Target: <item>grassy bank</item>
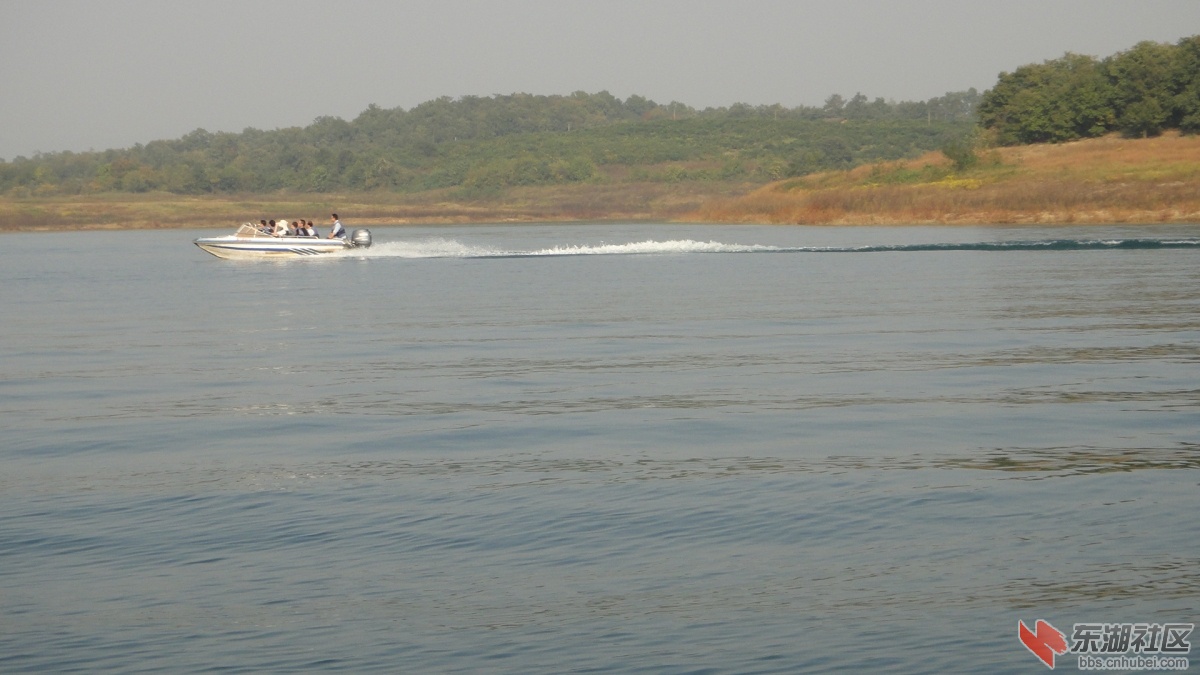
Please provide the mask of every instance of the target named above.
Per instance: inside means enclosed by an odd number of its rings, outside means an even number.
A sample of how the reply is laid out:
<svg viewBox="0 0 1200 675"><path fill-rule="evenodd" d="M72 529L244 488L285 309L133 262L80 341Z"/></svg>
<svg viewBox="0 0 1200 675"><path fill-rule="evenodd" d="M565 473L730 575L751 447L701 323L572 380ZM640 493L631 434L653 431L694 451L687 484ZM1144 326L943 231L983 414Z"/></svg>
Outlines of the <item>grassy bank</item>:
<svg viewBox="0 0 1200 675"><path fill-rule="evenodd" d="M697 220L719 222L821 224L1134 223L1200 223L1200 137L1169 134L1158 138L1130 140L1114 136L1056 145L1024 146L983 151L974 166L958 171L942 153L933 153L912 161L863 166L852 171L824 173L774 183L732 199L714 199L690 216Z"/></svg>
<svg viewBox="0 0 1200 675"><path fill-rule="evenodd" d="M761 186L719 181L637 182L615 181L514 189L487 194L445 189L423 193L291 194L190 197L167 194L118 194L0 199L0 232L75 229L223 228L259 218L310 219L323 227L332 211L340 213L348 226L380 224L443 224L486 222L561 222L594 220L683 221L725 223L858 224L1107 223L1200 222L1200 137L1171 134L1157 138L1132 140L1110 137L1057 145L1025 146L984 151L970 169L958 170L939 152L915 160L866 165L852 171L820 173Z"/></svg>
<svg viewBox="0 0 1200 675"><path fill-rule="evenodd" d="M113 194L58 197L0 198L0 231L34 231L111 229L230 228L249 220L306 218L323 227L331 212L338 212L348 226L382 224L438 224L516 222L562 222L598 220L672 221L701 208L711 199L729 199L756 187L745 183L685 182L607 183L521 188L490 194L475 194L446 190L414 194L399 194L386 192L343 194L285 194L196 197L160 193L144 194Z"/></svg>

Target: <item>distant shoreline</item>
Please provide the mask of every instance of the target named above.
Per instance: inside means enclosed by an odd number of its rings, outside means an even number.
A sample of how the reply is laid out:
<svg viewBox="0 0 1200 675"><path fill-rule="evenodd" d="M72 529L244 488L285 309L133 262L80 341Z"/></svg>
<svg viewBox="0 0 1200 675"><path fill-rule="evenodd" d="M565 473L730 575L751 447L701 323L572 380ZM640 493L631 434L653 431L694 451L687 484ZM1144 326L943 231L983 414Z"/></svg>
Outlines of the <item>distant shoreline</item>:
<svg viewBox="0 0 1200 675"><path fill-rule="evenodd" d="M57 197L0 198L0 232L160 229L222 229L261 219L311 219L319 228L326 225L330 212L339 212L347 226L459 225L509 223L641 222L732 224L852 225L928 225L973 226L997 224L1200 224L1200 136L1165 135L1157 138L1132 140L1110 137L1056 145L1023 146L981 151L977 165L956 173L940 152L913 160L866 165L847 172L828 172L762 185L700 181L673 183L603 183L521 188L492 196L466 199L449 190L414 194L377 193L184 196L169 194L110 194Z"/></svg>
<svg viewBox="0 0 1200 675"><path fill-rule="evenodd" d="M0 198L0 232L154 229L232 229L245 222L263 219L310 219L319 229L327 226L330 213L337 212L348 227L359 225L452 225L518 222L540 222L675 221L712 199L729 198L750 192L757 184L696 182L681 184L653 183L613 184L609 183L520 188L486 198L465 199L450 190L411 194L382 193L189 196L159 193Z"/></svg>

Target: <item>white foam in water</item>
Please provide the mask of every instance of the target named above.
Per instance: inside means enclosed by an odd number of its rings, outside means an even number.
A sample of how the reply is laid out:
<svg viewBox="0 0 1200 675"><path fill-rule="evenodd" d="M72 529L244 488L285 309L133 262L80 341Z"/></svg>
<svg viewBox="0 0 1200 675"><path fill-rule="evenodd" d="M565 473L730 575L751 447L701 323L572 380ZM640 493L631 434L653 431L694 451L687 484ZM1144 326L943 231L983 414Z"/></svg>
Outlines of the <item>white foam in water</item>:
<svg viewBox="0 0 1200 675"><path fill-rule="evenodd" d="M466 245L454 240L436 238L417 241L395 241L375 244L370 249L351 251L350 255L361 257L442 258L532 257L545 256L606 255L762 252L783 250L772 246L728 244L713 241L701 242L691 240L647 241L621 244L567 245L528 251L512 251L480 246Z"/></svg>
<svg viewBox="0 0 1200 675"><path fill-rule="evenodd" d="M481 258L667 254L792 252L827 253L915 252L961 250L995 251L1016 250L1122 248L1169 247L1187 248L1200 246L1198 240L1131 240L1117 239L1012 241L867 245L852 247L781 247L766 245L727 244L715 241L675 240L660 241L654 240L616 244L568 244L533 250L511 250L478 245L468 245L453 239L429 238L415 241L392 241L377 243L368 249L353 249L341 255L365 258Z"/></svg>
<svg viewBox="0 0 1200 675"><path fill-rule="evenodd" d="M605 244L590 246L585 245L557 247L527 253L531 256L550 255L614 255L637 254L689 253L721 253L767 251L780 250L773 246L726 244L714 241L700 242L689 240L679 240L661 241L648 240L640 242L623 244Z"/></svg>
<svg viewBox="0 0 1200 675"><path fill-rule="evenodd" d="M452 239L432 238L416 241L392 241L375 244L368 249L350 251L351 255L362 257L436 258L455 258L492 257L510 254L506 251L485 247L465 245Z"/></svg>

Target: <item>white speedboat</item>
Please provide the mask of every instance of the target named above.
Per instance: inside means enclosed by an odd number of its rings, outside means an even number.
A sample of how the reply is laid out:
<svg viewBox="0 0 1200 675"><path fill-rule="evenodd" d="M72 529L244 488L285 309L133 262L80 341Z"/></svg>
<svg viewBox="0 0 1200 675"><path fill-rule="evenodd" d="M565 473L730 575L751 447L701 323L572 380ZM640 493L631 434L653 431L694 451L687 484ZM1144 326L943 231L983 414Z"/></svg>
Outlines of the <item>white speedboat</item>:
<svg viewBox="0 0 1200 675"><path fill-rule="evenodd" d="M304 236L279 236L266 233L253 224L248 223L240 226L236 234L217 237L199 238L194 241L195 245L217 257L229 259L269 259L310 256L340 252L355 248L366 248L371 246L371 236L369 230L356 228L348 239L312 237Z"/></svg>

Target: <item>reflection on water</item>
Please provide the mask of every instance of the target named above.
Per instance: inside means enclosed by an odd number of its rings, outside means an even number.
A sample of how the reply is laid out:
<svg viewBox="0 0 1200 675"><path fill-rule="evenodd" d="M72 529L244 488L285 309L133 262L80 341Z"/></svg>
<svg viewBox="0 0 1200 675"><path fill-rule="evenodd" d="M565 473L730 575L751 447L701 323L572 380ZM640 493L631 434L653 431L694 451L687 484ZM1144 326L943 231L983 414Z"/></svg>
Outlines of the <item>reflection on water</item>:
<svg viewBox="0 0 1200 675"><path fill-rule="evenodd" d="M1014 621L1192 621L1200 608L1200 527L1195 519L1200 295L1195 228L772 228L602 224L382 230L369 257L244 266L210 258L175 233L101 233L40 239L42 256L15 256L0 267L6 353L0 384L0 671L696 672L1025 672L1037 666L1014 638Z"/></svg>
<svg viewBox="0 0 1200 675"><path fill-rule="evenodd" d="M1011 604L1014 609L1043 611L1048 607L1100 602L1117 604L1150 595L1181 609L1180 615L1192 616L1195 598L1200 595L1200 562L1193 558L1182 558L1175 560L1153 560L1146 556L1135 561L1095 565L1084 574L1063 575L1065 579L1038 577L1016 578L996 589L984 589L983 593L994 593L996 598Z"/></svg>
<svg viewBox="0 0 1200 675"><path fill-rule="evenodd" d="M500 458L433 458L390 460L359 458L355 460L258 465L236 464L157 469L93 466L84 474L59 473L43 477L36 482L0 479L0 488L12 495L32 491L50 494L80 490L131 492L155 491L166 486L173 490L264 491L333 488L341 484L373 484L384 481L440 477L476 481L472 485L494 487L569 484L615 484L644 481L719 480L739 477L838 474L860 471L967 470L1009 473L1022 480L1039 480L1107 473L1149 470L1200 469L1200 443L1182 443L1161 447L1075 447L978 449L968 455L952 456L914 452L896 456L767 457L749 456L666 458L618 455L600 459L540 456L534 453Z"/></svg>
<svg viewBox="0 0 1200 675"><path fill-rule="evenodd" d="M382 670L413 658L434 670L488 669L494 655L516 649L513 671L558 672L564 663L635 672L645 670L644 659L694 657L728 672L865 669L883 652L910 672L929 662L922 652L945 639L1013 670L1021 665L1010 635L1013 616L1025 614L1072 620L1142 620L1188 620L1200 591L1200 558L1189 554L1196 532L1193 515L1181 509L1196 488L1178 469L1195 469L1196 446L1117 453L1098 448L1023 449L971 459L922 456L797 458L744 456L677 458L632 455L588 458L518 453L501 457L357 459L318 461L172 463L144 468L84 467L31 481L0 483L6 506L0 540L28 564L11 573L28 580L53 575L38 594L7 584L5 646L32 638L31 628L53 622L68 628L42 655L9 648L9 666L47 664L79 634L108 635L117 625L163 663L251 664L263 670L297 669L295 632L320 638L323 658L357 670ZM1092 472L1106 457L1129 463L1124 474ZM856 646L874 630L892 636L875 651ZM242 641L255 648L233 660L216 646ZM102 649L99 659L122 671L126 655ZM963 658L942 654L944 669L963 670ZM58 601L92 611L58 614ZM421 653L396 656L396 639ZM385 625L388 640L361 629ZM1011 481L1011 477L1057 478L1052 481ZM760 668L763 657L780 667Z"/></svg>
<svg viewBox="0 0 1200 675"><path fill-rule="evenodd" d="M1000 449L983 452L977 457L946 460L943 466L950 468L977 469L1029 474L1023 478L1035 479L1097 473L1122 472L1151 469L1200 469L1200 444L1180 443L1166 448L1091 448L1087 447Z"/></svg>

